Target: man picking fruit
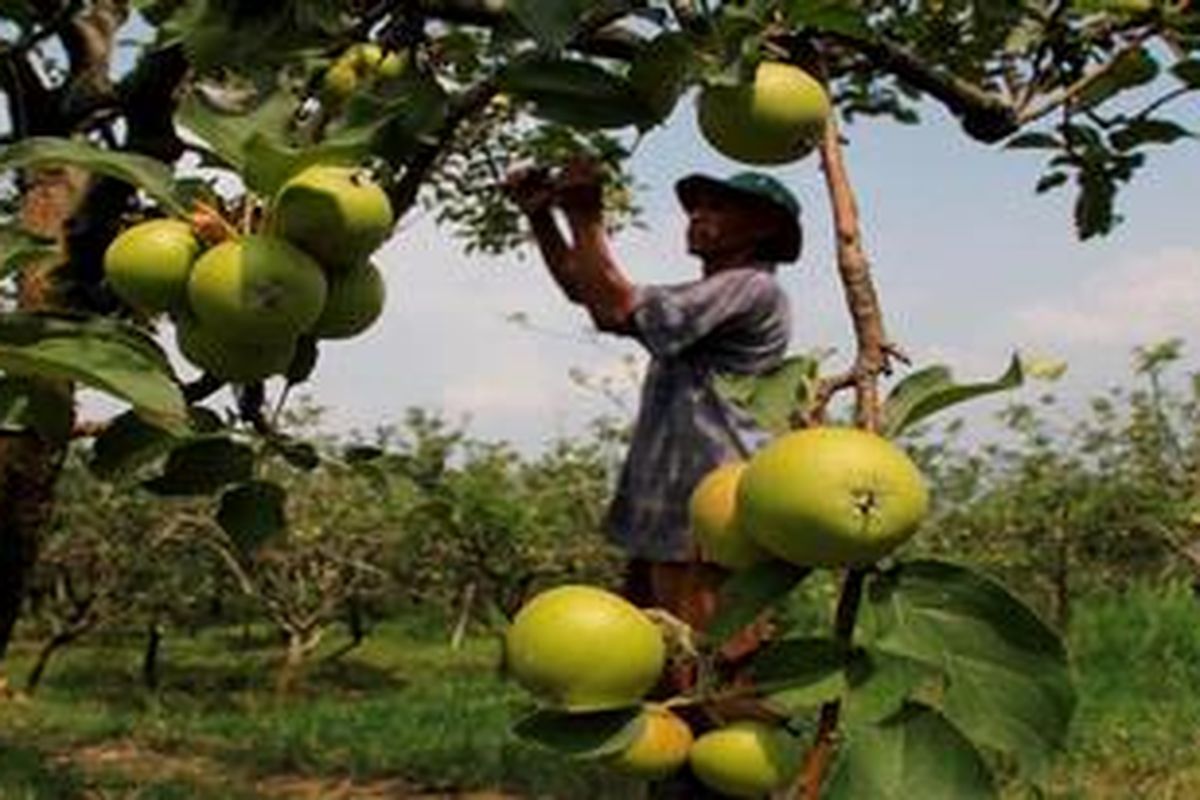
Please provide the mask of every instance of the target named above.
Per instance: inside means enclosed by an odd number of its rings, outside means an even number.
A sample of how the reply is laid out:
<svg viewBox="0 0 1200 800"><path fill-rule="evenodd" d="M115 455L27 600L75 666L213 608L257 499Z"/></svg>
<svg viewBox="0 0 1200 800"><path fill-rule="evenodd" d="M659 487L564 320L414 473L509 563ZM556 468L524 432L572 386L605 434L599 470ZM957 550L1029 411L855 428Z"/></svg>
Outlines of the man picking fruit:
<svg viewBox="0 0 1200 800"><path fill-rule="evenodd" d="M676 184L676 193L688 217L687 248L702 264L699 278L671 285L642 285L631 280L611 250L604 223L601 174L594 162L574 161L555 180L543 169L524 170L511 176L506 189L527 217L544 261L567 298L586 309L599 330L636 339L650 355L633 436L608 518L609 534L630 558L626 595L638 605L662 607L697 628L703 628L714 611L719 586L727 571L703 560L689 528L689 499L698 482L719 464L744 459L767 440L745 413L720 396L713 383L720 373L759 374L778 367L787 349L791 325L787 297L775 278L776 266L799 258L802 242L799 203L789 190L770 176L748 171L723 180L701 175L688 176ZM553 214L561 208L569 227L569 240Z"/></svg>

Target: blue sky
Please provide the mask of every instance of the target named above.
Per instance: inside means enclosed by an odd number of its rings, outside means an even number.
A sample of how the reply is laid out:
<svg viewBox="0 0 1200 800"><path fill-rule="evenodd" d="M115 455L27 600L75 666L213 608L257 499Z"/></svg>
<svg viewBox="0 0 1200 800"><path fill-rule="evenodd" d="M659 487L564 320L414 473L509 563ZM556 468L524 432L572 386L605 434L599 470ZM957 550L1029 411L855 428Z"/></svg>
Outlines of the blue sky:
<svg viewBox="0 0 1200 800"><path fill-rule="evenodd" d="M1179 335L1200 347L1200 221L1195 195L1200 182L1200 154L1190 141L1154 153L1150 165L1118 199L1127 221L1106 239L1077 242L1071 222L1071 190L1035 197L1041 154L1007 151L970 141L939 108L927 105L919 127L864 120L849 127L846 154L889 333L920 364L946 362L965 380L999 375L1013 350L1065 358L1071 366L1056 392L1077 400L1128 375L1132 347ZM328 409L327 423L336 431L369 431L380 423L398 421L411 405L441 411L482 438L511 440L523 449L536 450L550 437L575 434L599 413L632 414L635 383L643 358L636 344L591 332L585 313L564 301L530 249L525 259L466 257L452 238L416 212L377 256L389 293L384 319L359 339L325 344L315 376L301 390ZM644 137L633 160L647 229L620 236L615 251L635 282L664 283L691 279L700 268L683 250L683 220L671 189L676 179L695 170L723 176L741 168L708 148L695 127L692 98L685 98L667 124ZM802 262L779 273L795 307L794 350L837 347L829 369L843 367L854 346L833 258L829 210L816 157L772 172L797 192L804 206L807 246ZM580 387L569 375L576 368L625 388L621 405ZM90 397L84 411L99 413L110 405ZM1187 121L1200 130L1200 114L1191 111ZM511 315L520 313L530 325L513 324ZM1198 359L1186 350L1192 369Z"/></svg>

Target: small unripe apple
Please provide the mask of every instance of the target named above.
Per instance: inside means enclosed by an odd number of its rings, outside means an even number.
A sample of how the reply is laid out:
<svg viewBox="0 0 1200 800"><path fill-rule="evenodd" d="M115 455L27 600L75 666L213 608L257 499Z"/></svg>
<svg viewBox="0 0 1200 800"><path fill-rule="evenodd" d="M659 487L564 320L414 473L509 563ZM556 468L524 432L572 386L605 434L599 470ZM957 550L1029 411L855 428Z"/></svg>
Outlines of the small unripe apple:
<svg viewBox="0 0 1200 800"><path fill-rule="evenodd" d="M365 170L343 166L316 165L303 170L285 183L274 201L272 230L311 254L328 269L349 269L365 261L388 238L393 222L393 212L387 195Z"/></svg>
<svg viewBox="0 0 1200 800"><path fill-rule="evenodd" d="M327 282L321 267L308 255L282 239L261 235L252 235L223 242L205 253L194 265L188 283L188 301L192 311L202 325L231 339L245 341L260 339L293 339L313 326L321 314L327 296Z"/></svg>
<svg viewBox="0 0 1200 800"><path fill-rule="evenodd" d="M325 339L340 339L354 337L369 328L381 315L385 300L385 285L379 270L368 261L347 271L330 273L328 277L328 292L324 308L312 331L313 336Z"/></svg>
<svg viewBox="0 0 1200 800"><path fill-rule="evenodd" d="M737 486L747 466L746 461L736 461L720 465L704 476L692 492L689 503L689 515L693 534L704 558L732 570L743 569L771 557L753 539L740 529L737 516Z"/></svg>
<svg viewBox="0 0 1200 800"><path fill-rule="evenodd" d="M352 62L362 75L370 75L376 72L384 58L383 48L374 43L367 42L355 45L350 50Z"/></svg>
<svg viewBox="0 0 1200 800"><path fill-rule="evenodd" d="M717 150L731 159L750 164L762 165L783 164L798 160L811 152L819 141L832 107L823 85L797 66L775 62L764 62L758 65L753 83L734 86L707 86L701 91L698 101L698 120L704 138Z"/></svg>
<svg viewBox="0 0 1200 800"><path fill-rule="evenodd" d="M657 705L648 705L641 715L641 728L636 738L609 763L617 771L647 780L661 779L677 771L687 762L689 751L693 742L693 734L686 722L667 708Z"/></svg>
<svg viewBox="0 0 1200 800"><path fill-rule="evenodd" d="M286 373L294 355L296 343L293 339L237 341L224 338L220 331L208 329L191 317L180 317L175 320L177 345L182 355L190 362L213 376L234 383L248 383Z"/></svg>
<svg viewBox="0 0 1200 800"><path fill-rule="evenodd" d="M379 78L386 80L393 80L399 78L407 71L410 61L410 54L406 51L393 51L386 54L379 66L377 73Z"/></svg>
<svg viewBox="0 0 1200 800"><path fill-rule="evenodd" d="M701 782L710 788L730 796L740 798L761 798L785 785L791 778L797 767L796 748L789 742L786 732L758 721L742 720L701 735L691 748L689 759L692 771Z"/></svg>
<svg viewBox="0 0 1200 800"><path fill-rule="evenodd" d="M359 73L352 63L340 60L331 65L325 72L322 81L323 96L327 102L340 103L357 91L360 81Z"/></svg>
<svg viewBox="0 0 1200 800"><path fill-rule="evenodd" d="M866 566L878 560L912 536L928 509L928 492L918 468L898 446L875 434L851 427L823 427L794 431L775 440L753 455L738 487L738 511L742 528L770 553L797 565L815 567Z"/></svg>
<svg viewBox="0 0 1200 800"><path fill-rule="evenodd" d="M550 705L573 712L608 710L637 705L658 680L665 664L666 650L660 629L644 612L616 594L587 585L564 585L540 593L522 607L505 634L505 662L509 672L518 683Z"/></svg>
<svg viewBox="0 0 1200 800"><path fill-rule="evenodd" d="M104 258L105 277L115 293L130 306L146 312L154 313L172 310L182 304L185 298L189 273L200 251L200 245L188 223L174 219L156 219L134 225L117 236L105 251Z"/></svg>

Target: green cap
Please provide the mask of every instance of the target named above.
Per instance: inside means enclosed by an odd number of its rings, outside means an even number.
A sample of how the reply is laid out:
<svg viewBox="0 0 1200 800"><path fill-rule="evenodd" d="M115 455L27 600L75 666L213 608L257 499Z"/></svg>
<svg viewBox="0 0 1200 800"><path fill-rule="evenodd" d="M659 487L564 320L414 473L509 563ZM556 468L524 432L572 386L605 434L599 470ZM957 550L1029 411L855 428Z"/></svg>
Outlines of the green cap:
<svg viewBox="0 0 1200 800"><path fill-rule="evenodd" d="M760 172L742 172L723 180L700 174L691 175L680 180L676 185L677 196L685 209L690 210L702 194L734 194L752 199L756 202L766 201L768 205L782 215L786 222L780 235L766 245L764 255L774 260L785 262L795 261L799 257L802 240L802 233L799 221L801 206L795 195L779 181L771 176Z"/></svg>

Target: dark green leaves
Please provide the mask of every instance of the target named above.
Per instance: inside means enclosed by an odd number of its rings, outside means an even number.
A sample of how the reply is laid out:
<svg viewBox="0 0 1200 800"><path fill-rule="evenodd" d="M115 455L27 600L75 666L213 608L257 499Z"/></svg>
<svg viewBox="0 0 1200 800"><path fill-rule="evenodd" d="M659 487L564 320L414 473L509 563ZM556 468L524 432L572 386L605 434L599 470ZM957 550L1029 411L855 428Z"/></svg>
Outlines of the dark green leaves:
<svg viewBox="0 0 1200 800"><path fill-rule="evenodd" d="M1133 121L1110 135L1110 143L1118 150L1127 151L1146 144L1170 144L1180 139L1193 137L1192 133L1181 125L1172 121L1148 118L1141 118Z"/></svg>
<svg viewBox="0 0 1200 800"><path fill-rule="evenodd" d="M504 90L531 103L535 114L549 120L585 129L612 128L648 124L653 117L629 81L587 61L538 57L513 62L502 74L501 83Z"/></svg>
<svg viewBox="0 0 1200 800"><path fill-rule="evenodd" d="M676 32L668 32L657 37L640 50L635 57L630 69L629 78L635 90L648 112L656 122L661 122L671 114L679 99L695 76L697 65L692 46L686 35Z"/></svg>
<svg viewBox="0 0 1200 800"><path fill-rule="evenodd" d="M135 473L139 467L148 464L171 449L177 441L173 436L160 428L149 424L132 412L127 412L110 421L103 432L95 440L89 465L92 471L100 478L107 479Z"/></svg>
<svg viewBox="0 0 1200 800"><path fill-rule="evenodd" d="M283 531L286 526L285 508L286 492L279 484L266 481L249 481L230 488L222 495L216 518L218 523L243 554L252 554L262 545Z"/></svg>
<svg viewBox="0 0 1200 800"><path fill-rule="evenodd" d="M158 424L180 430L186 426L186 406L164 354L150 338L133 326L108 319L83 319L23 313L0 314L0 369L10 374L77 381L131 403L139 413Z"/></svg>
<svg viewBox="0 0 1200 800"><path fill-rule="evenodd" d="M823 797L832 800L912 800L981 800L998 797L987 766L970 742L935 709L912 702L880 725L854 732L839 757Z"/></svg>
<svg viewBox="0 0 1200 800"><path fill-rule="evenodd" d="M252 107L245 108L223 109L206 99L204 92L194 88L180 101L175 117L177 122L203 140L217 157L238 172L245 171L250 154L249 145L254 136L265 136L270 139L283 140L299 101L295 95L282 89L275 91Z"/></svg>
<svg viewBox="0 0 1200 800"><path fill-rule="evenodd" d="M955 384L950 369L943 365L936 365L912 373L897 384L889 394L884 405L883 435L894 437L919 421L947 407L981 396L1018 387L1023 383L1023 370L1019 358L1014 355L1006 372L994 381L969 384Z"/></svg>
<svg viewBox="0 0 1200 800"><path fill-rule="evenodd" d="M168 496L179 496L212 494L228 484L248 481L253 476L254 454L250 446L221 436L206 436L196 438L172 450L161 475L144 483L146 488L158 494Z"/></svg>
<svg viewBox="0 0 1200 800"><path fill-rule="evenodd" d="M73 419L73 401L69 394L51 385L21 377L0 376L0 432L17 432L32 431L45 441L63 444L70 438Z"/></svg>
<svg viewBox="0 0 1200 800"><path fill-rule="evenodd" d="M790 431L792 415L803 411L814 395L818 379L819 360L806 354L788 357L775 371L761 375L747 376L728 374L719 375L715 386L721 395L751 415L762 429L777 435Z"/></svg>
<svg viewBox="0 0 1200 800"><path fill-rule="evenodd" d="M585 13L596 4L593 0L511 0L508 7L524 28L540 43L549 48L559 48L568 43L578 30Z"/></svg>
<svg viewBox="0 0 1200 800"><path fill-rule="evenodd" d="M1089 84L1076 100L1077 109L1082 110L1096 107L1121 91L1150 83L1159 75L1159 64L1145 47L1127 51L1117 57L1110 67Z"/></svg>
<svg viewBox="0 0 1200 800"><path fill-rule="evenodd" d="M630 744L639 733L643 723L639 707L620 710L578 714L568 714L547 710L539 711L519 721L512 729L516 735L574 758L591 759L616 754Z"/></svg>
<svg viewBox="0 0 1200 800"><path fill-rule="evenodd" d="M143 190L161 204L169 213L182 216L187 213L187 203L175 184L171 169L165 164L155 159L138 154L106 150L81 141L50 137L30 137L5 148L0 154L0 169L19 168L68 164L125 181Z"/></svg>
<svg viewBox="0 0 1200 800"><path fill-rule="evenodd" d="M849 657L844 648L832 640L806 637L784 639L772 644L753 660L752 674L756 687L765 694L767 703L771 708L789 716L842 696L846 690L846 677L845 670Z"/></svg>
<svg viewBox="0 0 1200 800"><path fill-rule="evenodd" d="M791 592L812 570L798 567L782 561L771 560L756 564L731 576L722 586L716 615L706 630L707 635L714 645L719 644L755 620L759 614Z"/></svg>
<svg viewBox="0 0 1200 800"><path fill-rule="evenodd" d="M934 561L919 561L899 565L872 582L868 600L875 621L871 650L922 662L940 671L945 679L939 705L944 716L975 743L1013 754L1024 768L1035 769L1064 745L1075 701L1062 641L1038 617L997 583L960 566Z"/></svg>

